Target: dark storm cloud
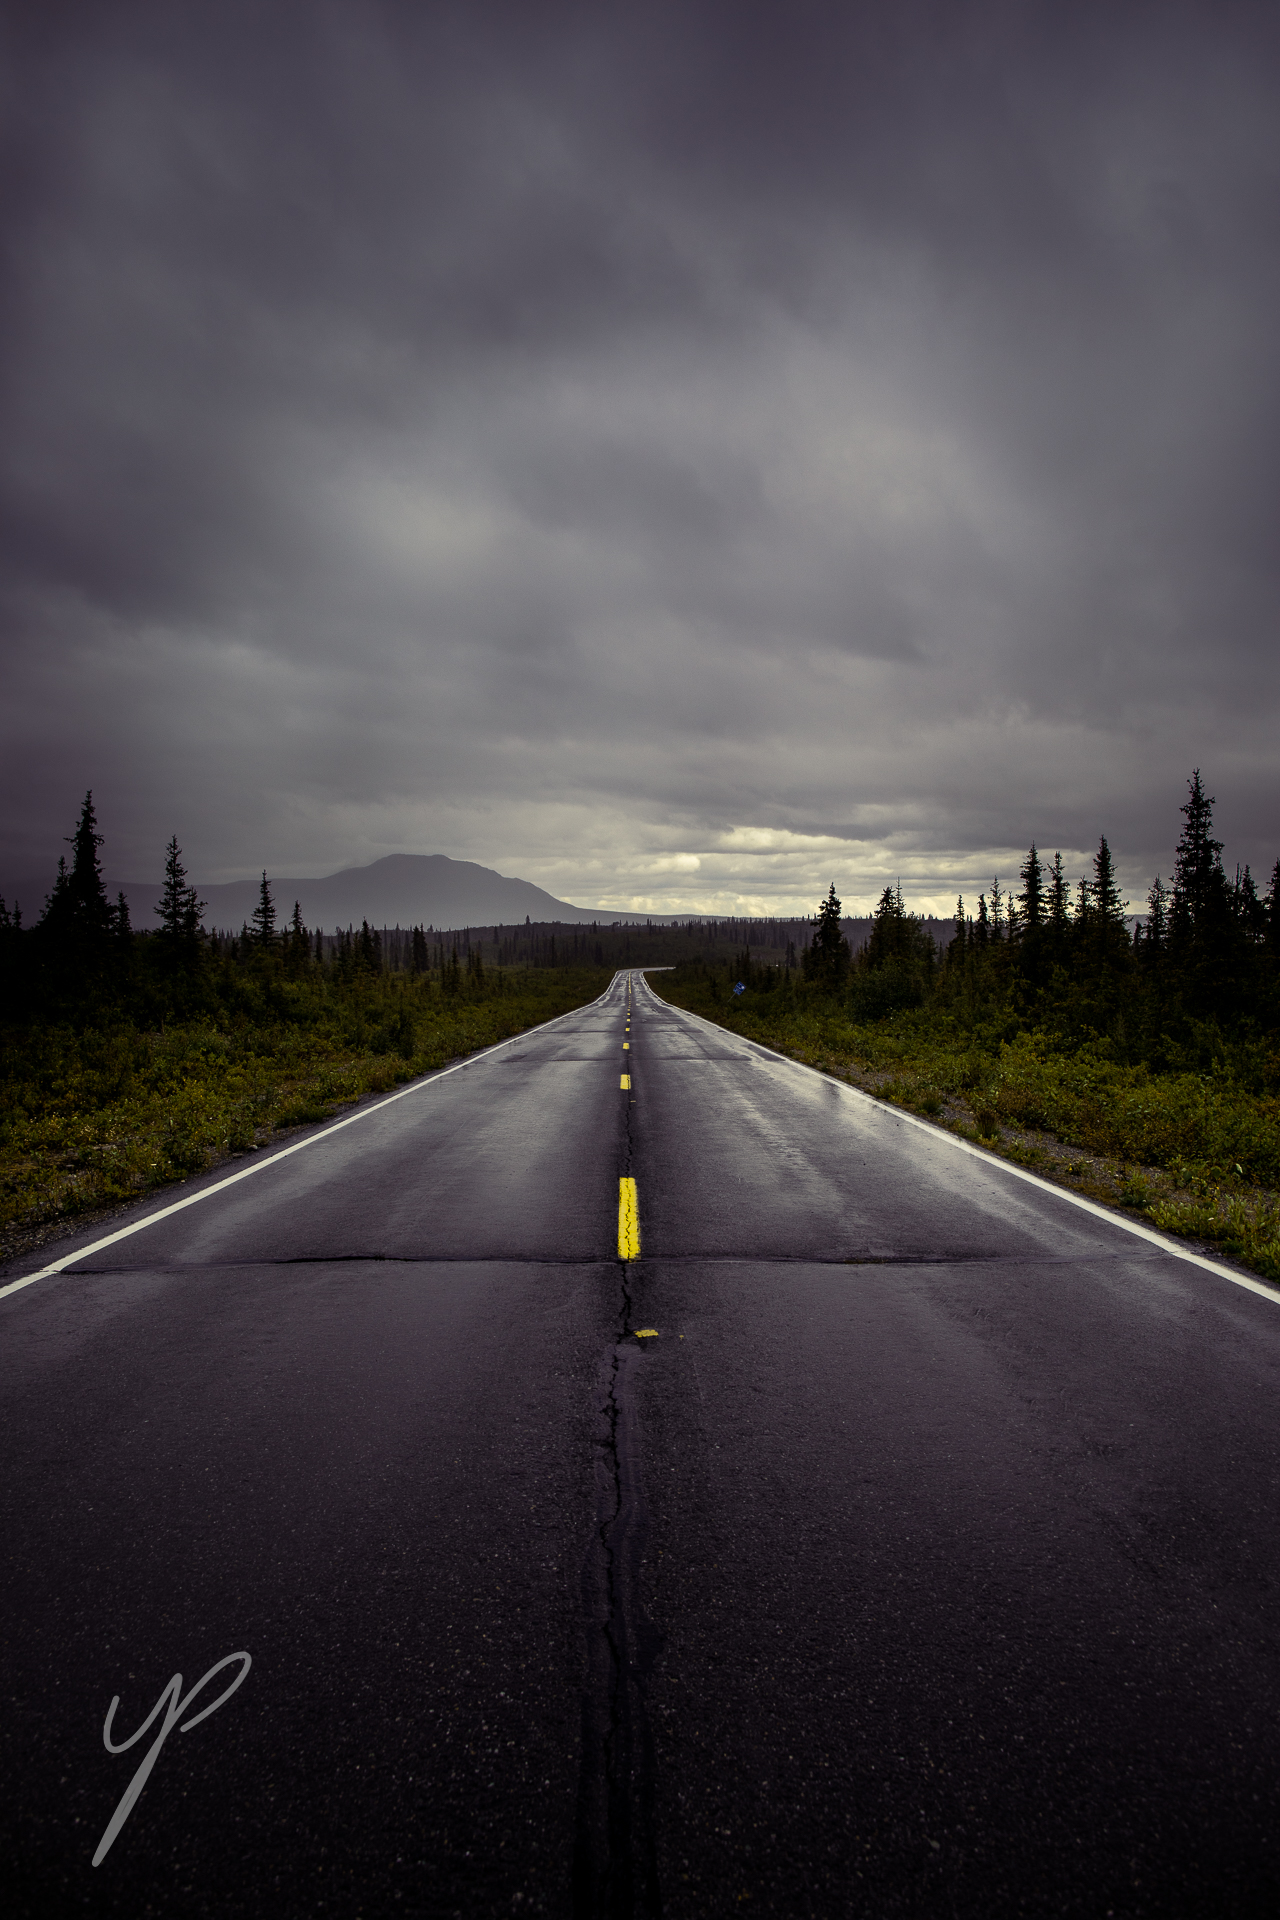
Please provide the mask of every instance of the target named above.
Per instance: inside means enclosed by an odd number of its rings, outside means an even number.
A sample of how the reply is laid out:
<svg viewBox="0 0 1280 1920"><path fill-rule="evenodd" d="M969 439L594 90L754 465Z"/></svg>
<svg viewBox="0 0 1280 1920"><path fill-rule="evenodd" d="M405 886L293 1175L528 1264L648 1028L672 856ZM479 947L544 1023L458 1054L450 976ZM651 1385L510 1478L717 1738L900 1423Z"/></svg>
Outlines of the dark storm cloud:
<svg viewBox="0 0 1280 1920"><path fill-rule="evenodd" d="M4 374L0 448L0 588L7 680L4 789L9 879L50 864L86 784L96 787L116 874L152 872L174 826L200 874L338 865L401 847L479 857L577 894L664 901L793 898L834 865L851 895L900 870L933 899L1028 840L1086 851L1105 828L1134 876L1167 859L1186 771L1206 767L1231 853L1269 865L1277 828L1276 677L1280 157L1275 16L1260 8L363 6L26 9L4 40Z"/></svg>

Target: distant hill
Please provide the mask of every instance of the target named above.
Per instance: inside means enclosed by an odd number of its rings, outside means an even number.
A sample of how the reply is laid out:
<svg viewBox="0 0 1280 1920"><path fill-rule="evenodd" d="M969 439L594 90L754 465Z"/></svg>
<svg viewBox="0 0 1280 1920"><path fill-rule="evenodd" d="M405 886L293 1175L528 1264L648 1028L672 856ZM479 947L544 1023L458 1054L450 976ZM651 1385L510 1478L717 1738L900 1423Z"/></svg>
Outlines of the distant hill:
<svg viewBox="0 0 1280 1920"><path fill-rule="evenodd" d="M397 854L321 878L268 877L281 926L289 919L296 898L307 927L329 930L368 921L373 927L433 926L440 929L496 924L556 921L575 924L616 920L617 911L579 907L559 900L535 884L468 862L442 856ZM206 927L238 930L250 917L259 898L259 879L197 886L205 905ZM160 896L159 883L128 883L124 887L134 925L142 929L155 926L154 908Z"/></svg>

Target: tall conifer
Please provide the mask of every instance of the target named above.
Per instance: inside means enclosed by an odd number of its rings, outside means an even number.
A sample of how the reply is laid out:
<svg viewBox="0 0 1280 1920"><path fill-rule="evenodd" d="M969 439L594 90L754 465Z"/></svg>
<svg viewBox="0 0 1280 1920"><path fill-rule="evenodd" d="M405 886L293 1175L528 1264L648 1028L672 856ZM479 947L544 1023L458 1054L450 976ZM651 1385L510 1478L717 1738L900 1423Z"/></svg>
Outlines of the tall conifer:
<svg viewBox="0 0 1280 1920"><path fill-rule="evenodd" d="M1113 858L1105 835L1100 837L1098 850L1094 857L1094 878L1090 888L1091 901L1094 912L1105 927L1124 929L1126 901L1122 900L1115 878Z"/></svg>
<svg viewBox="0 0 1280 1920"><path fill-rule="evenodd" d="M820 903L813 924L815 928L809 950L805 956L805 970L809 977L822 981L829 985L838 985L847 973L850 961L850 948L841 931L842 906L832 882L826 899ZM895 896L893 888L886 888L877 916L888 901L888 912L893 913Z"/></svg>
<svg viewBox="0 0 1280 1920"><path fill-rule="evenodd" d="M1048 890L1048 911L1050 922L1056 934L1062 932L1070 921L1070 889L1064 873L1061 852L1056 852Z"/></svg>
<svg viewBox="0 0 1280 1920"><path fill-rule="evenodd" d="M1173 912L1179 922L1185 922L1192 933L1210 910L1217 892L1226 890L1221 867L1222 843L1212 835L1214 798L1206 794L1198 767L1188 782L1189 796L1181 809L1184 825L1176 853L1173 880Z"/></svg>
<svg viewBox="0 0 1280 1920"><path fill-rule="evenodd" d="M252 915L253 931L251 937L261 949L270 949L275 943L276 909L265 870L261 877L259 902Z"/></svg>
<svg viewBox="0 0 1280 1920"><path fill-rule="evenodd" d="M189 958L195 953L202 930L202 915L205 903L198 898L197 890L188 884L188 877L175 834L167 845L164 879L160 901L154 910L161 922L159 937L171 956Z"/></svg>
<svg viewBox="0 0 1280 1920"><path fill-rule="evenodd" d="M1045 898L1043 870L1036 845L1033 840L1020 872L1022 888L1018 896L1018 902L1023 924L1028 931L1038 931L1045 919Z"/></svg>

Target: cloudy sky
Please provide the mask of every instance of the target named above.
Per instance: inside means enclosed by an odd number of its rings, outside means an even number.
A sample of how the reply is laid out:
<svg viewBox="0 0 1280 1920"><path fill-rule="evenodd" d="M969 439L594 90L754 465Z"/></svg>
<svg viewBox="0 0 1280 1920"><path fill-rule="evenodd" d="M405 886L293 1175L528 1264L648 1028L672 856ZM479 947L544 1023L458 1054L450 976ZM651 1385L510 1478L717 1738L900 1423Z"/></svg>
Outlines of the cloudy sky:
<svg viewBox="0 0 1280 1920"><path fill-rule="evenodd" d="M1280 848L1280 16L1274 6L817 0L588 4L120 0L9 9L0 32L0 137L5 175L0 446L1 886L48 874L91 784L113 878L152 877L175 830L198 880L326 872L396 851L443 852L535 880L565 898L620 907L766 912L808 907L832 877L855 911L898 875L911 904L944 912L1037 842L1078 868L1105 830L1134 900L1170 861L1188 772L1203 768L1229 857L1268 871Z"/></svg>

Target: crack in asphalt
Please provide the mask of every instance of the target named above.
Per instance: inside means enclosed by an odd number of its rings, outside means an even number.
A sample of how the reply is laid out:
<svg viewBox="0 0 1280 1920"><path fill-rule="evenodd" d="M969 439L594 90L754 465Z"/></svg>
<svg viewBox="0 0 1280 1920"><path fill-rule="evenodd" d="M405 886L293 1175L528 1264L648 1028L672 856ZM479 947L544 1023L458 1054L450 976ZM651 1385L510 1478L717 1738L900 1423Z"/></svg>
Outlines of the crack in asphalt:
<svg viewBox="0 0 1280 1920"><path fill-rule="evenodd" d="M644 1611L639 1574L648 1519L641 1482L639 1437L634 1402L634 1370L643 1358L634 1340L630 1263L618 1259L619 1303L617 1333L609 1360L601 1451L601 1494L596 1532L583 1569L583 1606L589 1646L583 1705L583 1753L574 1866L573 1920L659 1920L662 1910L657 1864L654 1812L655 1758L645 1699L646 1683L663 1641ZM633 1098L627 1097L619 1159L619 1178L631 1176Z"/></svg>
<svg viewBox="0 0 1280 1920"><path fill-rule="evenodd" d="M435 1265L496 1265L516 1267L584 1267L607 1268L620 1263L605 1254L549 1254L538 1256L497 1252L481 1254L390 1254L373 1251L316 1255L267 1256L129 1265L74 1265L62 1278L101 1277L137 1271L174 1274L350 1264ZM1005 1264L1027 1267L1094 1265L1107 1256L1097 1250L1078 1254L961 1252L934 1254L857 1254L842 1256L795 1254L764 1254L747 1251L666 1253L652 1256L651 1264L666 1266L684 1264L701 1266L717 1264L835 1269L870 1266L910 1269ZM1163 1249L1122 1249L1126 1263L1154 1264L1167 1257ZM0 1268L0 1281L21 1276ZM629 1299L624 1282L625 1310L629 1311Z"/></svg>

